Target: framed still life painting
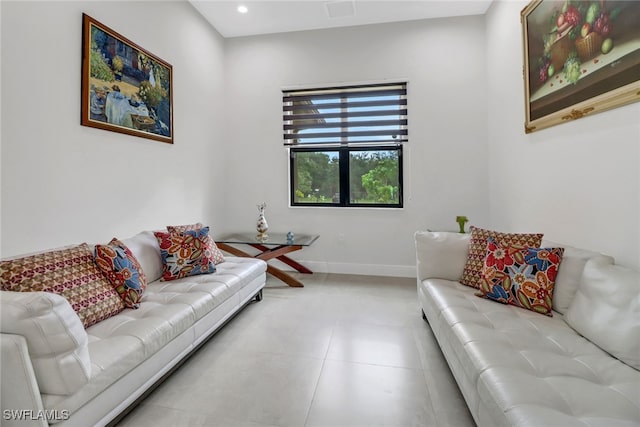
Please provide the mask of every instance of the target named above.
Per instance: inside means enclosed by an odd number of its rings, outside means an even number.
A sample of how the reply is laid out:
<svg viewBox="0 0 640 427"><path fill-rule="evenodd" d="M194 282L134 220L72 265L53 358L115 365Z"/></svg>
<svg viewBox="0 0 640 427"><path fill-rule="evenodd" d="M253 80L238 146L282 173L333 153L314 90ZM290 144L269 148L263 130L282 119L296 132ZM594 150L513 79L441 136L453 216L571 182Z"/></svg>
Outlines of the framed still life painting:
<svg viewBox="0 0 640 427"><path fill-rule="evenodd" d="M173 137L172 66L84 13L83 15L82 73L81 92L81 125L152 139L173 144Z"/></svg>
<svg viewBox="0 0 640 427"><path fill-rule="evenodd" d="M525 106L525 132L529 133L558 124L614 108L640 100L640 1L617 0L534 0L521 11L523 41Z"/></svg>

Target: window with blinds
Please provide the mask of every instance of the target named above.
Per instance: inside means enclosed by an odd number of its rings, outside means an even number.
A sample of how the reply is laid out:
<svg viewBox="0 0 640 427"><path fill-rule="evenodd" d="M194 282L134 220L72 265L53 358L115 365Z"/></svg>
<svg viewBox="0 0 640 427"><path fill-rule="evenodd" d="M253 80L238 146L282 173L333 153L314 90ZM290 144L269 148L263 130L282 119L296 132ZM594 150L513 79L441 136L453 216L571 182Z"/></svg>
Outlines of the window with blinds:
<svg viewBox="0 0 640 427"><path fill-rule="evenodd" d="M288 147L290 158L290 200L292 206L389 207L402 207L402 145L408 140L407 119L407 94L406 83L381 84L283 91L283 121L284 145Z"/></svg>
<svg viewBox="0 0 640 427"><path fill-rule="evenodd" d="M355 86L336 88L287 91L283 92L283 104L284 136L285 145L315 144L332 145L401 144L407 140L407 100L405 83L386 84Z"/></svg>

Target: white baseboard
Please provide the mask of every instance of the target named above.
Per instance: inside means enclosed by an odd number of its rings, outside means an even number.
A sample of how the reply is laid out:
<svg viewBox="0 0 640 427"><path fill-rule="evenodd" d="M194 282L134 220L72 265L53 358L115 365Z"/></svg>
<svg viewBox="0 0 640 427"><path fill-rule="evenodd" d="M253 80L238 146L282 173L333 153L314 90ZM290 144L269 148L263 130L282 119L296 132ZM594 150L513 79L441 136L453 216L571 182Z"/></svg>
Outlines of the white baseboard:
<svg viewBox="0 0 640 427"><path fill-rule="evenodd" d="M319 273L352 274L357 275L385 276L392 277L401 277L416 278L416 265L411 265L407 266L399 265L367 264L342 263L298 260L296 261L308 268L314 272ZM294 271L290 267L278 262L273 266L286 270Z"/></svg>

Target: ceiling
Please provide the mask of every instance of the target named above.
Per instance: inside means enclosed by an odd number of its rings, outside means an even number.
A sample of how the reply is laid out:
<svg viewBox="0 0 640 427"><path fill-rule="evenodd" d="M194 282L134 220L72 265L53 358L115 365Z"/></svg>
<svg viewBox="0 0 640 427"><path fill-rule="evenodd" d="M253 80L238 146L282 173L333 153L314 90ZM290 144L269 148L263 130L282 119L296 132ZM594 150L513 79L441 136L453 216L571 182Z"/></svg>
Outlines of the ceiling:
<svg viewBox="0 0 640 427"><path fill-rule="evenodd" d="M270 0L247 1L239 0L188 0L216 29L224 38L264 34L371 24L457 16L484 14L493 0L327 0L323 1L305 0L274 1ZM239 13L237 9L241 4L249 8L247 13Z"/></svg>

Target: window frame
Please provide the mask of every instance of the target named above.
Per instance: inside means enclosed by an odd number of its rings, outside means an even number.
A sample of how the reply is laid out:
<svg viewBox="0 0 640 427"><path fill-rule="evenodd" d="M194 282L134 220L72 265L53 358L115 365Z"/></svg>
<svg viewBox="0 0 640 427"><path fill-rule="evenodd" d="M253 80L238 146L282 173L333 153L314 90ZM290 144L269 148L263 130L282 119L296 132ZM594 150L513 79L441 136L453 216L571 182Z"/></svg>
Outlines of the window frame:
<svg viewBox="0 0 640 427"><path fill-rule="evenodd" d="M288 147L289 155L289 198L291 207L345 207L349 208L353 207L364 208L403 208L403 148L401 144L393 146L388 145L368 146L341 146L337 147L307 146L292 146ZM350 161L350 155L354 152L376 152L379 151L398 151L398 203L361 203L351 202ZM295 153L322 153L327 151L338 152L339 158L339 188L340 200L337 202L326 203L320 202L295 202L295 193L296 187L294 181L295 176L294 172L295 168Z"/></svg>

